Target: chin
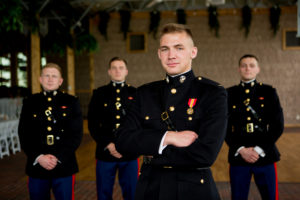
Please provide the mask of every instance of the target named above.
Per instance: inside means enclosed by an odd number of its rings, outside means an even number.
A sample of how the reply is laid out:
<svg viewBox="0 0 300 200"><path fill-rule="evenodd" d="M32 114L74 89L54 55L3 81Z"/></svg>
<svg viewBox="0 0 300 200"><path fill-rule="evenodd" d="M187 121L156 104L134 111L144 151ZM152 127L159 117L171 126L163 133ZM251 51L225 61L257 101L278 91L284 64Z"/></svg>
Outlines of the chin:
<svg viewBox="0 0 300 200"><path fill-rule="evenodd" d="M171 70L173 69L169 70L166 70L166 72L170 75L176 75L180 73L176 70Z"/></svg>

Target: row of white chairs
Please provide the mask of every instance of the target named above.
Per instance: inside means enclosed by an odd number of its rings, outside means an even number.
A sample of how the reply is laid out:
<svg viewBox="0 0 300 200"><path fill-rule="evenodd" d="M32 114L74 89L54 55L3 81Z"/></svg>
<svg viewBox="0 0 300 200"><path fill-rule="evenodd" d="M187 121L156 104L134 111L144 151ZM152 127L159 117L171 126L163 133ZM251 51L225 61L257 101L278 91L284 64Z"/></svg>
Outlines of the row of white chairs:
<svg viewBox="0 0 300 200"><path fill-rule="evenodd" d="M17 98L0 98L0 120L5 120L18 119L20 115L22 107L22 104L23 98L19 97Z"/></svg>
<svg viewBox="0 0 300 200"><path fill-rule="evenodd" d="M21 151L20 143L18 133L18 128L19 120L17 119L13 120L0 121L0 156L1 160L5 155L9 156L11 151L14 154Z"/></svg>

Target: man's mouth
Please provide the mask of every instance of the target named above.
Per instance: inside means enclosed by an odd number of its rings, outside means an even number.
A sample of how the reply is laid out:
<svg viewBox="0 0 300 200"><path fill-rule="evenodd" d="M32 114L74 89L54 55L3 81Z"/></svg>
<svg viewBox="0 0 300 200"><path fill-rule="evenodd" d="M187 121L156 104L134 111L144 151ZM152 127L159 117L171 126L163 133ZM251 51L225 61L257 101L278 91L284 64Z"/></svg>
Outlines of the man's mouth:
<svg viewBox="0 0 300 200"><path fill-rule="evenodd" d="M166 64L170 67L175 67L178 63L168 63Z"/></svg>

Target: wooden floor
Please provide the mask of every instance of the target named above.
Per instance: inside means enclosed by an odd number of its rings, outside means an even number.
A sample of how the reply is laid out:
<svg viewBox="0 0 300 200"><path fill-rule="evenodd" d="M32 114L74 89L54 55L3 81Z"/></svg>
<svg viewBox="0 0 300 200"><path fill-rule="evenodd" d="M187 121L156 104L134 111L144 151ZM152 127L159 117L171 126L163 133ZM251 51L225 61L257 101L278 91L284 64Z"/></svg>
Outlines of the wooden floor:
<svg viewBox="0 0 300 200"><path fill-rule="evenodd" d="M300 127L285 129L285 132L278 142L278 147L282 155L281 160L278 164L279 196L281 200L291 200L300 199L300 155ZM0 200L29 200L27 188L26 184L27 180L27 176L25 174L25 167L26 157L23 152L0 159ZM95 168L95 160L94 155L96 146L90 135L86 133L83 138L83 140L77 152L80 172L76 175L75 194L75 200L87 200L96 199ZM212 168L219 192L221 196L222 200L230 200L230 186L228 180L228 168L227 157L228 149L225 143L215 163ZM259 200L260 196L254 183L252 183L249 196L249 200ZM113 196L113 200L122 200L122 195L117 179L116 181Z"/></svg>
<svg viewBox="0 0 300 200"><path fill-rule="evenodd" d="M300 183L300 127L286 127L284 133L277 142L277 146L281 154L281 161L277 162L278 178L278 182ZM82 180L95 180L95 160L94 155L96 145L92 139L87 136L82 144L77 152L78 159L79 163L80 171L77 176L77 179ZM229 181L229 165L227 161L228 148L225 142L216 161L212 167L212 170L214 175L215 181L220 182L225 182ZM86 130L86 134L88 134Z"/></svg>

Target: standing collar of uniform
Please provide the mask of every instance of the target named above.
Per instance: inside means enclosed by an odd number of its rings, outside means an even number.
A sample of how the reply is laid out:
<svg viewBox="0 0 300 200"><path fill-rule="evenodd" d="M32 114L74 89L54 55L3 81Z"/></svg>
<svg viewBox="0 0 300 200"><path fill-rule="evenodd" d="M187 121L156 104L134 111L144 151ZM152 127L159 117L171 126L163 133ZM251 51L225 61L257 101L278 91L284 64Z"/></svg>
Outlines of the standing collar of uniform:
<svg viewBox="0 0 300 200"><path fill-rule="evenodd" d="M193 70L188 70L190 71L184 72L184 73L173 76L171 76L167 74L166 79L166 81L168 84L176 86L181 85L184 83L185 83L189 82L195 78L195 74L194 76Z"/></svg>
<svg viewBox="0 0 300 200"><path fill-rule="evenodd" d="M125 81L119 82L111 80L111 85L114 87L124 87L126 85Z"/></svg>
<svg viewBox="0 0 300 200"><path fill-rule="evenodd" d="M242 81L241 79L240 84L242 87L252 87L257 83L256 80L257 79L252 79L254 80L246 81Z"/></svg>
<svg viewBox="0 0 300 200"><path fill-rule="evenodd" d="M41 93L45 96L56 96L57 95L59 91L57 90L53 90L55 91L44 91Z"/></svg>

